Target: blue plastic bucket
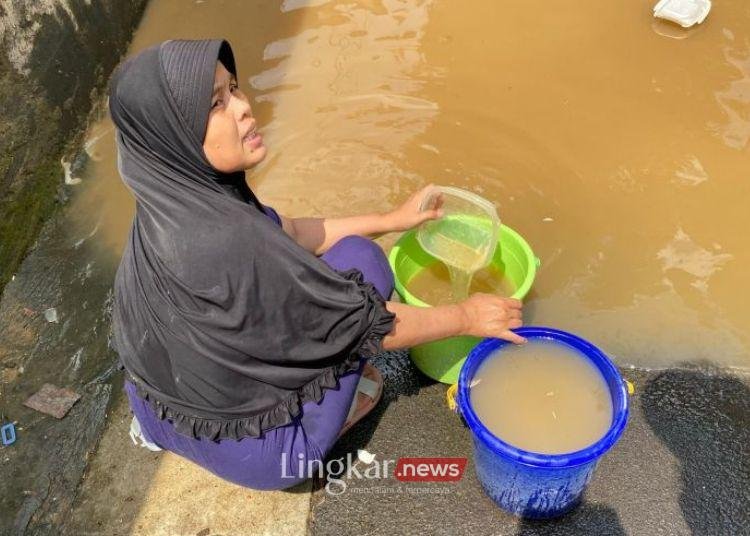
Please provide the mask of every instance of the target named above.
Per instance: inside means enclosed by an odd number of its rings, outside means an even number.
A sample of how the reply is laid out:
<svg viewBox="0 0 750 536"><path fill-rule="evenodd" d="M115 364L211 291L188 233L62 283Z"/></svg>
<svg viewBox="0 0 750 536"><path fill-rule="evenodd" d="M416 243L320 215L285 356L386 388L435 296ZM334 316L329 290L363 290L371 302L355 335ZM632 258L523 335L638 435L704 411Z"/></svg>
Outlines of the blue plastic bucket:
<svg viewBox="0 0 750 536"><path fill-rule="evenodd" d="M566 332L544 327L524 327L513 331L527 338L552 340L573 348L590 360L602 374L609 388L613 407L613 419L608 432L597 442L582 450L564 454L538 454L514 447L494 435L480 422L471 404L469 387L476 372L488 356L511 343L497 339L484 339L469 354L460 372L457 397L458 407L473 434L475 467L478 478L485 491L501 508L522 517L540 519L556 517L564 514L578 505L600 458L614 445L624 431L628 416L628 398L626 383L617 369L602 351L587 341Z"/></svg>

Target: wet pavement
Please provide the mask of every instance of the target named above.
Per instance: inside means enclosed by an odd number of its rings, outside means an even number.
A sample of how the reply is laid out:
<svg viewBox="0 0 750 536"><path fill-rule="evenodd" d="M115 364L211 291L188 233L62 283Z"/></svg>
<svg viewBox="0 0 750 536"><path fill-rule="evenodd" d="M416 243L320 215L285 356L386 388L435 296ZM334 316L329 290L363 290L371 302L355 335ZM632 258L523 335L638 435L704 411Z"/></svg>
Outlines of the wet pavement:
<svg viewBox="0 0 750 536"><path fill-rule="evenodd" d="M108 346L110 329L111 287L115 266L111 259L97 254L90 239L95 233L95 226L80 228L67 205L48 221L34 247L4 291L0 308L0 406L7 419L16 422L17 438L15 444L0 449L0 534L55 534L57 525L71 507L75 491L104 427L107 408L112 390L110 380L115 356ZM46 383L70 389L81 396L66 416L59 420L24 406L23 402ZM49 322L43 312L53 307L56 313Z"/></svg>
<svg viewBox="0 0 750 536"><path fill-rule="evenodd" d="M619 443L603 458L582 504L572 513L554 522L524 522L502 512L483 492L475 476L471 456L462 480L457 483L402 483L394 479L345 479L347 490L338 496L329 495L320 483L315 490L309 532L314 535L341 534L374 534L571 535L586 534L609 535L750 535L750 374L693 365L661 371L627 369L622 373L635 385L629 424ZM471 452L471 435L458 416L447 408L445 399L446 385L433 383L409 366L390 367L387 373L391 387L375 415L349 433L331 455L331 460L364 448L380 460L419 456L464 457ZM360 473L368 466L358 462Z"/></svg>

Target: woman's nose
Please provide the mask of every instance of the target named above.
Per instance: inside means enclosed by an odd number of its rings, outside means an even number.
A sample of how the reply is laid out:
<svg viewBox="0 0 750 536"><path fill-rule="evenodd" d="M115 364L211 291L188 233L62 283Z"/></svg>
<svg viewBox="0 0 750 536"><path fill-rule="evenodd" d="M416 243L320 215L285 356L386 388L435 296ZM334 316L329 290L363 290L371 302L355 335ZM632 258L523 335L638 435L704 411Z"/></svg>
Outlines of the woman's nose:
<svg viewBox="0 0 750 536"><path fill-rule="evenodd" d="M238 118L240 120L246 117L253 117L252 112L252 108L250 104L248 99L244 95L241 97L234 94L232 97Z"/></svg>

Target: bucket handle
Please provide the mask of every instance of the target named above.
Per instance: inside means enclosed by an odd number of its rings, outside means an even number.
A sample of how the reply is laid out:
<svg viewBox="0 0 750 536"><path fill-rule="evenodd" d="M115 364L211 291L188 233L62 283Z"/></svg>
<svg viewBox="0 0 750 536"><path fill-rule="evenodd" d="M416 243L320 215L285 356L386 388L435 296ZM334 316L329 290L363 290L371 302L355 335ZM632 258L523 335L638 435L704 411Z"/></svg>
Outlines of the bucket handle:
<svg viewBox="0 0 750 536"><path fill-rule="evenodd" d="M460 410L456 400L457 395L458 391L458 383L454 383L447 389L446 394L446 402L449 409L455 413L459 413L460 415Z"/></svg>
<svg viewBox="0 0 750 536"><path fill-rule="evenodd" d="M623 381L625 385L627 392L629 396L633 396L635 392L635 387L633 383L632 383L628 380L624 378L623 377Z"/></svg>

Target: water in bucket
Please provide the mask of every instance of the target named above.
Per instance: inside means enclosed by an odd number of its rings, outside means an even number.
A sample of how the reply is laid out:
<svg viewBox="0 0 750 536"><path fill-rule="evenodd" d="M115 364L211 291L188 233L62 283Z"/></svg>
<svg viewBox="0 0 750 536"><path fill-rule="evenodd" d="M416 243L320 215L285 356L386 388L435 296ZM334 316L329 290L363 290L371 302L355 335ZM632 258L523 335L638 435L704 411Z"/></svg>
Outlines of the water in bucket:
<svg viewBox="0 0 750 536"><path fill-rule="evenodd" d="M408 288L412 295L425 303L434 306L449 304L459 301L453 294L451 278L448 269L444 263L436 262L416 273L408 282ZM516 289L512 281L497 266L491 265L474 273L471 282L469 292L471 294L480 292L494 294L506 297L512 296Z"/></svg>
<svg viewBox="0 0 750 536"><path fill-rule="evenodd" d="M470 387L471 402L479 419L494 435L513 446L527 451L546 454L560 454L580 450L598 441L608 430L612 421L613 410L609 389L598 369L584 356L570 347L553 342L536 339L523 346L506 347L487 358L475 375Z"/></svg>
<svg viewBox="0 0 750 536"><path fill-rule="evenodd" d="M425 198L420 209L424 210L435 207L439 203L444 215L440 219L428 221L421 225L417 233L417 239L425 251L445 264L450 276L453 301L459 301L468 297L472 277L475 272L489 265L496 248L500 222L493 204L479 196L457 188L447 187L436 187L434 192Z"/></svg>

